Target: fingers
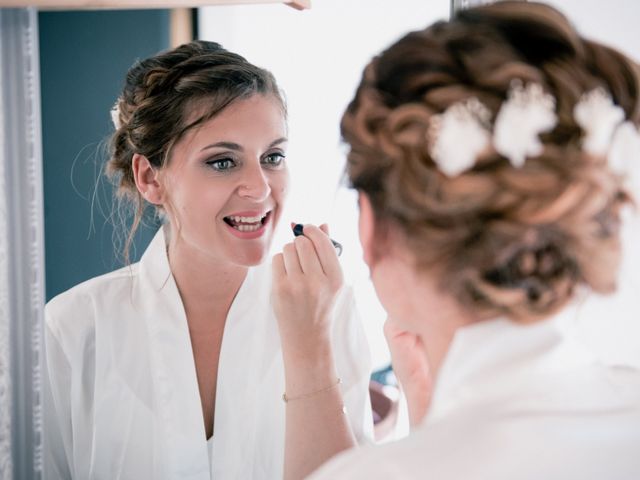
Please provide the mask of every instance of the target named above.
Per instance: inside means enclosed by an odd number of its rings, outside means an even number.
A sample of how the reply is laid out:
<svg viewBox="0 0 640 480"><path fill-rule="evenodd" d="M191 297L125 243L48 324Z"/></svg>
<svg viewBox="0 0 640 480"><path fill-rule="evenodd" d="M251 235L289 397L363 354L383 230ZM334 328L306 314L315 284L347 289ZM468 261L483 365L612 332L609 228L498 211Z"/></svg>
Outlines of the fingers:
<svg viewBox="0 0 640 480"><path fill-rule="evenodd" d="M274 255L272 259L272 271L275 278L282 277L286 275L286 270L285 268L283 254L279 253Z"/></svg>
<svg viewBox="0 0 640 480"><path fill-rule="evenodd" d="M408 349L412 349L422 343L421 342L420 338L414 333L404 330L394 322L388 319L383 327L384 336L393 358L398 353L406 355Z"/></svg>
<svg viewBox="0 0 640 480"><path fill-rule="evenodd" d="M401 328L391 319L387 319L383 326L383 330L385 337L388 341L399 336L408 333Z"/></svg>
<svg viewBox="0 0 640 480"><path fill-rule="evenodd" d="M304 226L304 236L308 238L313 244L322 269L327 276L341 276L341 269L338 260L337 254L328 235L328 228L326 224L320 227L308 224ZM322 228L323 226L326 231L326 233Z"/></svg>
<svg viewBox="0 0 640 480"><path fill-rule="evenodd" d="M284 267L287 275L295 277L302 275L302 268L300 264L296 247L293 243L287 243L283 248L282 254Z"/></svg>
<svg viewBox="0 0 640 480"><path fill-rule="evenodd" d="M284 267L284 274L294 277L297 277L303 274L312 276L323 275L324 273L316 252L315 248L311 240L303 236L299 236L295 238L293 243L286 244L283 248L282 259L282 263Z"/></svg>
<svg viewBox="0 0 640 480"><path fill-rule="evenodd" d="M281 254L274 255L272 262L273 279L272 302L275 314L277 318L284 351L299 351L303 357L309 349L310 341L315 345L319 341L329 337L332 315L332 307L342 284L342 276L338 261L330 240L326 233L326 225L322 228L309 225L305 226L303 236L301 226L296 225L294 240L284 246ZM327 276L327 271L336 273ZM332 258L335 266L331 265Z"/></svg>
<svg viewBox="0 0 640 480"><path fill-rule="evenodd" d="M323 275L323 270L315 248L311 240L304 236L298 236L293 240L298 257L302 272L307 275Z"/></svg>
<svg viewBox="0 0 640 480"><path fill-rule="evenodd" d="M401 329L390 319L388 318L385 322L383 326L383 332L387 343L390 343L394 338L403 333Z"/></svg>
<svg viewBox="0 0 640 480"><path fill-rule="evenodd" d="M272 257L272 277L273 281L274 291L279 291L283 285L285 281L286 277L286 271L282 252L277 254Z"/></svg>

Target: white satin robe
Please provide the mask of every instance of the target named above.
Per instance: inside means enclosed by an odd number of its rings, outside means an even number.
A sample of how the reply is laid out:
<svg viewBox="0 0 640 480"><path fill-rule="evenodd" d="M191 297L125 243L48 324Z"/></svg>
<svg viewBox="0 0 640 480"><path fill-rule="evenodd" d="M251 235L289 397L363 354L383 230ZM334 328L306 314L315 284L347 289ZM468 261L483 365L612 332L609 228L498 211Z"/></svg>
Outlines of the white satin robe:
<svg viewBox="0 0 640 480"><path fill-rule="evenodd" d="M271 283L270 262L250 269L228 313L219 360L212 453L208 451L194 361L184 309L165 254L165 239L161 228L138 264L86 281L50 301L45 308L45 341L48 378L45 382L45 459L47 478L156 480L171 479L282 479L285 419L283 362L277 326L270 303ZM335 308L332 335L337 366L350 423L359 441L372 438L373 425L368 394L370 367L367 341L355 312L351 290L345 289L340 295ZM211 289L217 288L212 278Z"/></svg>
<svg viewBox="0 0 640 480"><path fill-rule="evenodd" d="M429 411L421 425L406 438L397 442L357 449L341 454L319 469L309 480L388 480L430 479L437 480L640 480L640 370L631 366L607 364L566 335L555 321L549 320L525 326L505 320L495 320L468 326L457 331L438 374Z"/></svg>

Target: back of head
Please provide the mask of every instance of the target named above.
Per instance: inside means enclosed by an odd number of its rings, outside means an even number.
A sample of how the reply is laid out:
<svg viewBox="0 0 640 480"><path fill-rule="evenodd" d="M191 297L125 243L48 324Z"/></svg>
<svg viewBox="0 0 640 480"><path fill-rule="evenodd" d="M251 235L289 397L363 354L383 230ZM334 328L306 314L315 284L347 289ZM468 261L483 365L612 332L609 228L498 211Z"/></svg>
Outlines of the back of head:
<svg viewBox="0 0 640 480"><path fill-rule="evenodd" d="M107 165L107 172L115 181L119 198L134 209L134 220L126 241L124 255L127 262L129 246L141 220L147 204L136 188L132 167L133 154L140 154L146 157L152 166L160 169L170 161L172 147L191 129L212 118L236 100L245 99L256 94L273 95L286 111L284 100L274 78L271 73L248 62L244 57L226 50L216 42L194 41L135 63L128 72L123 90L112 113L116 129L111 140L111 157Z"/></svg>
<svg viewBox="0 0 640 480"><path fill-rule="evenodd" d="M563 15L547 5L525 2L502 2L460 12L455 18L406 35L368 64L355 97L342 118L342 135L351 148L348 158L348 174L353 186L368 195L380 224L400 228L421 269L438 265L443 286L462 304L483 319L503 315L522 322L546 317L564 306L582 284L602 293L613 291L620 254L619 229L621 207L630 200L623 177L612 170L606 157L584 149L585 132L573 111L589 92L604 90L634 125L640 121L639 68L617 51L581 37ZM456 105L483 105L490 126L519 85L539 85L554 103L555 125L540 135L540 150L518 166L496 150L494 142L475 156L473 165L449 176L435 157L433 143L446 111ZM459 148L473 140L460 131Z"/></svg>

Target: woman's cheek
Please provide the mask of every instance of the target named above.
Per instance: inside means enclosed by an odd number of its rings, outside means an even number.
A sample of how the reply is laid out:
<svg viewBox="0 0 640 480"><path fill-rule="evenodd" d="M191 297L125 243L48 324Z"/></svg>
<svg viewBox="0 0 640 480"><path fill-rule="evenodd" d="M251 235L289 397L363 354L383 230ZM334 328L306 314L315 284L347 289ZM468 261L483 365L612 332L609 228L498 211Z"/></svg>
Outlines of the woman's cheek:
<svg viewBox="0 0 640 480"><path fill-rule="evenodd" d="M280 179L280 187L279 194L280 192L281 201L285 200L289 192L289 188L290 178L288 169L283 170L283 174Z"/></svg>

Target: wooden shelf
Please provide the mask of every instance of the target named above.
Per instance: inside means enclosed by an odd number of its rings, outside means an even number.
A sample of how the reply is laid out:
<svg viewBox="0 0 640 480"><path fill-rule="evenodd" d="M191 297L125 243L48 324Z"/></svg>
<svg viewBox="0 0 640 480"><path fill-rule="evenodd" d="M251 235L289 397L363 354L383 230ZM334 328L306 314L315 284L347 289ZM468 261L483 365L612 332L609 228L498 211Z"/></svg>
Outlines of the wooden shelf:
<svg viewBox="0 0 640 480"><path fill-rule="evenodd" d="M220 5L261 4L276 3L285 4L300 10L311 8L311 0L0 0L0 8L15 8L36 7L40 10L73 10L96 9L137 9L170 8L187 8Z"/></svg>

